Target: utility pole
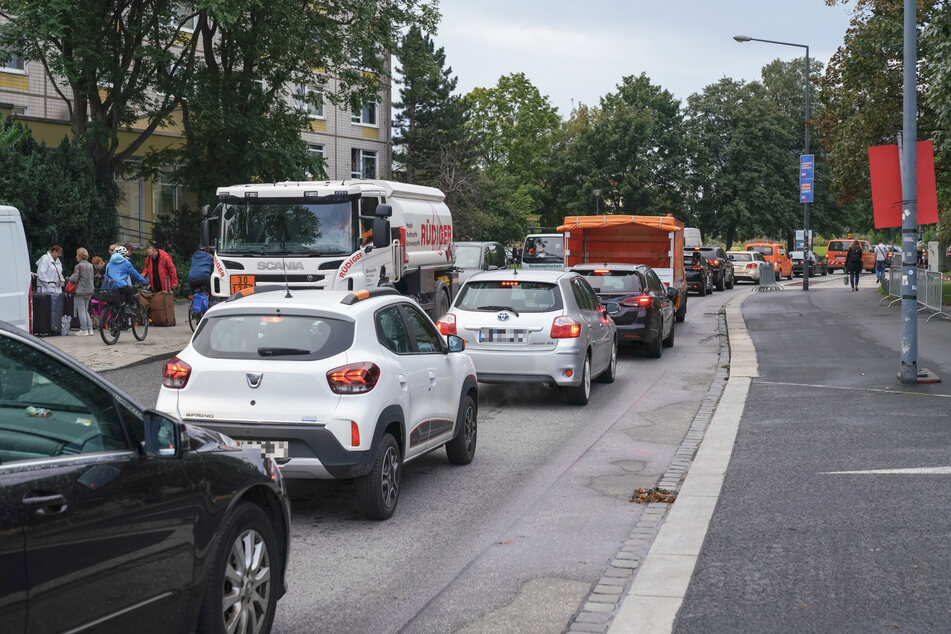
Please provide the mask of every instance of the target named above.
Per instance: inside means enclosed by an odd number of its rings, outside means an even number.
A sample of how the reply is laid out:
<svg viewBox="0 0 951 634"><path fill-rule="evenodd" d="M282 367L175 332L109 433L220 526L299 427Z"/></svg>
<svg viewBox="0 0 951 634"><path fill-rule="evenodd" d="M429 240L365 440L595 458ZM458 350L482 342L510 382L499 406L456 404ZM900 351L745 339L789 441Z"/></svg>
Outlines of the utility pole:
<svg viewBox="0 0 951 634"><path fill-rule="evenodd" d="M916 39L916 0L904 0L903 107L903 126L901 156L902 207L902 265L901 288L901 361L899 380L901 384L916 384L918 380L917 303L917 259L916 255L917 223L917 166Z"/></svg>

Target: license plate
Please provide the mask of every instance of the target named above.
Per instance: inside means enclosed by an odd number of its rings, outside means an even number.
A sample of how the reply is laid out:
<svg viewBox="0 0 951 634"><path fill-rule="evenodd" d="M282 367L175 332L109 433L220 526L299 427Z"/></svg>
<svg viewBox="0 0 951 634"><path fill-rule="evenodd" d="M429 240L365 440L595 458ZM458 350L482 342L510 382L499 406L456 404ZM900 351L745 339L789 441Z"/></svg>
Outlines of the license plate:
<svg viewBox="0 0 951 634"><path fill-rule="evenodd" d="M232 275L230 278L230 293L233 294L247 288L253 288L255 285L255 275Z"/></svg>
<svg viewBox="0 0 951 634"><path fill-rule="evenodd" d="M289 458L289 441L272 441L246 440L234 439L238 446L244 448L252 448L260 450L263 456L273 459Z"/></svg>
<svg viewBox="0 0 951 634"><path fill-rule="evenodd" d="M527 331L523 330L503 329L482 328L479 333L479 343L525 343L526 339Z"/></svg>

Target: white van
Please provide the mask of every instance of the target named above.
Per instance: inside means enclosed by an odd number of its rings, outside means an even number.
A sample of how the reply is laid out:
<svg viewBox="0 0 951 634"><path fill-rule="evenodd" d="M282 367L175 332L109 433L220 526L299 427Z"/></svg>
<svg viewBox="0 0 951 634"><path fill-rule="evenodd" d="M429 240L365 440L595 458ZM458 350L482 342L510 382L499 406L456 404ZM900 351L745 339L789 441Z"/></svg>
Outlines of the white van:
<svg viewBox="0 0 951 634"><path fill-rule="evenodd" d="M550 234L530 234L526 237L521 254L521 266L525 269L564 269L564 236L560 232Z"/></svg>
<svg viewBox="0 0 951 634"><path fill-rule="evenodd" d="M697 228L691 227L685 227L683 231L684 235L684 249L691 249L695 247L702 247L701 231Z"/></svg>
<svg viewBox="0 0 951 634"><path fill-rule="evenodd" d="M25 235L19 211L13 207L0 205L0 269L4 272L0 277L0 320L29 331L29 292L31 284L31 271Z"/></svg>

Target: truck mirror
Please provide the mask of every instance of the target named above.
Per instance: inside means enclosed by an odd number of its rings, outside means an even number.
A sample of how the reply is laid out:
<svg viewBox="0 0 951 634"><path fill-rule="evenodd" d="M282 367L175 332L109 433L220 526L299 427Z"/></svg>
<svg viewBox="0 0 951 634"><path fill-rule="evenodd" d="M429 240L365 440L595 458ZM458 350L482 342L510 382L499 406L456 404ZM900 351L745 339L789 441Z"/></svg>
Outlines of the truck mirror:
<svg viewBox="0 0 951 634"><path fill-rule="evenodd" d="M210 220L204 217L200 222L200 234L201 246L211 246L210 227ZM208 206L207 205L202 208L203 217L207 210Z"/></svg>
<svg viewBox="0 0 951 634"><path fill-rule="evenodd" d="M210 210L210 205L206 204L200 207L200 217L203 218L207 218L209 214Z"/></svg>
<svg viewBox="0 0 951 634"><path fill-rule="evenodd" d="M376 216L380 218L389 218L392 214L392 206L385 204L381 204L376 207L375 212Z"/></svg>
<svg viewBox="0 0 951 634"><path fill-rule="evenodd" d="M383 248L389 246L390 234L390 223L387 218L379 217L373 220L373 236L372 236L374 248ZM376 209L383 207L383 204Z"/></svg>

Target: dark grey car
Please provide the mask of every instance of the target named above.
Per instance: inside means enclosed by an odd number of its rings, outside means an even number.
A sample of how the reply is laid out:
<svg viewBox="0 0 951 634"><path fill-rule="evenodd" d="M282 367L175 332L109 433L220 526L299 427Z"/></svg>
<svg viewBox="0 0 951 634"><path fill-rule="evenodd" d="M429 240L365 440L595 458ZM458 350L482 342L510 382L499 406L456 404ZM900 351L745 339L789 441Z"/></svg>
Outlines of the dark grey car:
<svg viewBox="0 0 951 634"><path fill-rule="evenodd" d="M497 270L507 268L506 250L501 243L492 241L470 241L468 242L456 242L453 246L455 257L456 267L459 271L459 283L460 287L474 272Z"/></svg>

